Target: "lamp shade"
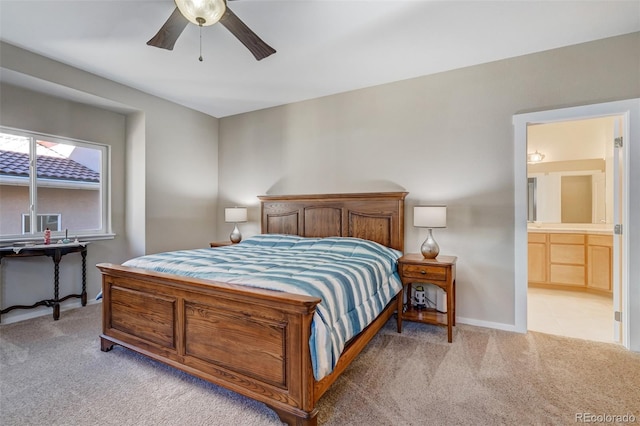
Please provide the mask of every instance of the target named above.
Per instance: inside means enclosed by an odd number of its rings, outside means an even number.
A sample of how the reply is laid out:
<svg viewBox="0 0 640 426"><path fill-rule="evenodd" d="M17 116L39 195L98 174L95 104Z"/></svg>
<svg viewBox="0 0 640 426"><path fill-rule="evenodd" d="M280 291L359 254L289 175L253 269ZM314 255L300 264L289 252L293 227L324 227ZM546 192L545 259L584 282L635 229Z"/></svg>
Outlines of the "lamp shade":
<svg viewBox="0 0 640 426"><path fill-rule="evenodd" d="M232 208L225 208L225 222L237 223L242 222L247 222L247 207L234 207Z"/></svg>
<svg viewBox="0 0 640 426"><path fill-rule="evenodd" d="M446 206L414 206L414 227L439 228L446 228Z"/></svg>
<svg viewBox="0 0 640 426"><path fill-rule="evenodd" d="M220 20L226 10L226 5L224 0L175 0L176 5L184 17L194 24L205 26L213 25Z"/></svg>

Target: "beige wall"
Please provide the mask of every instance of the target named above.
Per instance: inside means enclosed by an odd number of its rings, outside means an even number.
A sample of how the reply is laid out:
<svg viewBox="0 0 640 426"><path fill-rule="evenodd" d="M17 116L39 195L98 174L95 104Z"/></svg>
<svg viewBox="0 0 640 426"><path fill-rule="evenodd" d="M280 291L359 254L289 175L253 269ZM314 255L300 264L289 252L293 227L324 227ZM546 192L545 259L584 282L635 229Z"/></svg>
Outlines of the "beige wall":
<svg viewBox="0 0 640 426"><path fill-rule="evenodd" d="M43 57L1 42L0 59L3 68L37 82L48 90L82 99L85 103L104 105L103 109L120 110L125 117L126 123L123 137L126 141L127 160L112 178L123 178L127 172L127 191L134 192L136 198L129 199L137 208L127 210L132 216L126 220L144 228L144 236L139 229L126 235L145 239L143 243L135 241L136 246L148 253L201 246L208 242L215 228L217 190L218 119ZM64 115L63 119L51 124L53 128L59 127L63 132L74 118ZM46 128L50 124L48 120L41 120L40 126ZM31 107L27 101L25 108ZM62 108L60 114L66 113Z"/></svg>
<svg viewBox="0 0 640 426"><path fill-rule="evenodd" d="M123 235L125 218L124 207L125 180L122 171L125 160L124 149L125 117L121 114L65 100L5 84L0 84L0 124L4 126L100 143L111 147L111 158L113 174L111 181L112 223L116 238L108 241L95 241L89 246L87 260L88 295L91 299L100 291L100 277L94 265L106 259L116 262L130 253ZM14 304L28 305L53 296L53 266L50 258L35 258L31 259L2 259L2 302L3 308ZM80 263L80 255L70 255L64 257L60 265L61 296L72 293L77 293L81 286ZM32 315L38 311L49 312L50 308L39 308L33 311L15 310L2 316L2 321L7 322L25 315ZM4 205L0 210L0 214L5 217ZM76 303L77 299L72 299L64 303Z"/></svg>
<svg viewBox="0 0 640 426"><path fill-rule="evenodd" d="M175 249L205 247L215 236L218 187L218 119L31 53L0 41L0 60L3 75L18 76L37 92L1 82L0 88L0 125L106 144L112 147L111 199L115 240L92 242L88 251L89 298L95 297L100 289L100 277L94 265L100 262L120 263L135 255ZM4 295L3 307L16 304L30 304L52 295L50 259L11 259L3 261ZM76 292L78 287L77 260L70 256L62 261L61 268L70 268L65 283ZM15 310L2 317L3 322L38 312ZM39 91L54 92L56 96L42 95Z"/></svg>
<svg viewBox="0 0 640 426"><path fill-rule="evenodd" d="M628 35L452 71L220 119L220 209L225 205L244 204L250 206L249 223L242 225L245 236L259 232L259 217L257 195L269 193L304 193L376 191L402 188L408 190L405 244L406 252L417 252L427 231L412 227L412 206L417 204L442 203L448 206L448 228L434 231L442 253L458 255L458 314L463 321L510 329L514 324L514 138L512 120L513 114L636 97L640 96L640 33ZM219 234L228 233L229 228L218 215Z"/></svg>

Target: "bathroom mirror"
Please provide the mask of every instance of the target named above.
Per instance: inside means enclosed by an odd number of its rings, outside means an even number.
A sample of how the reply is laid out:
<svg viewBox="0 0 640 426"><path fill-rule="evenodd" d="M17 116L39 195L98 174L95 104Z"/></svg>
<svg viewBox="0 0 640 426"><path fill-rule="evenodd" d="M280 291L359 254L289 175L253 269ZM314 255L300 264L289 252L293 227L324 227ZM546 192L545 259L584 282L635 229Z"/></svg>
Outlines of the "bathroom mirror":
<svg viewBox="0 0 640 426"><path fill-rule="evenodd" d="M531 125L527 127L527 140L528 162L527 166L528 184L528 222L556 224L612 224L613 210L613 117L600 117L600 118Z"/></svg>
<svg viewBox="0 0 640 426"><path fill-rule="evenodd" d="M607 223L606 188L606 176L602 170L578 171L562 171L547 173L529 173L528 182L528 221L546 223L589 223L602 224Z"/></svg>

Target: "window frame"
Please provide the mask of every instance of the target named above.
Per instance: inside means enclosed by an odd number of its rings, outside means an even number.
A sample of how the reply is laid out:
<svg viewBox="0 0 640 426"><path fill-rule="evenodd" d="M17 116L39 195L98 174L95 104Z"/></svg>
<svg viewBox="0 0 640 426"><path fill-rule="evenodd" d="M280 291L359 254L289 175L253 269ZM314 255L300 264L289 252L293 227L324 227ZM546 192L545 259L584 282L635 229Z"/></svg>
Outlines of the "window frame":
<svg viewBox="0 0 640 426"><path fill-rule="evenodd" d="M112 231L111 184L111 146L101 143L19 129L4 126L0 126L0 132L14 135L29 138L29 150L30 166L28 187L29 187L29 214L31 224L36 223L38 216L54 215L58 213L39 213L37 206L37 196L38 182L36 162L38 140L92 149L101 150L100 179L99 187L101 208L100 217L101 228L89 230L69 230L73 235L86 240L112 239L115 235ZM32 226L29 234L10 234L0 235L0 242L8 242L40 240L44 237L44 231L38 232L36 227ZM52 231L52 238L56 238L64 235L65 229L58 231ZM23 232L24 230L24 220L21 219Z"/></svg>

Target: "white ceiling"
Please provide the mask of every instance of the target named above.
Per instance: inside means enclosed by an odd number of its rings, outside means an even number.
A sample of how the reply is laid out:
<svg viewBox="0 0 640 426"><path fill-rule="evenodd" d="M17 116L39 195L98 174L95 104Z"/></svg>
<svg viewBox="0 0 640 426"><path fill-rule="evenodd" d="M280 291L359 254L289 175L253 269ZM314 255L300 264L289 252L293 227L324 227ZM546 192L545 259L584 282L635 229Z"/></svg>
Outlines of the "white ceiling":
<svg viewBox="0 0 640 426"><path fill-rule="evenodd" d="M229 6L255 33L278 51L260 62L220 24L203 28L202 36L204 62L199 62L199 29L191 23L180 36L173 52L145 45L164 23L175 7L172 0L42 0L0 0L0 40L216 117L226 116L449 70L632 32L640 31L640 0L523 1L337 0L230 0ZM2 79L11 83L12 72L3 72Z"/></svg>

